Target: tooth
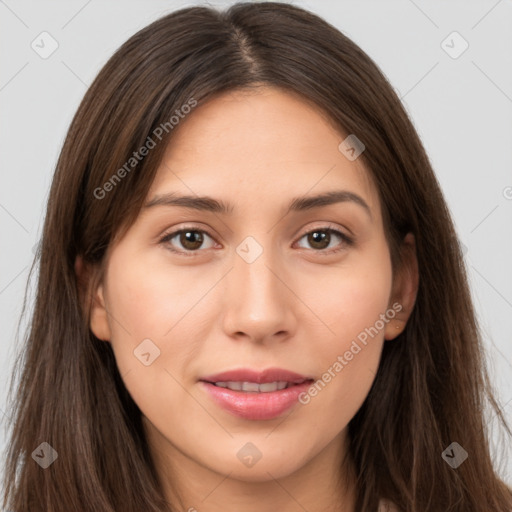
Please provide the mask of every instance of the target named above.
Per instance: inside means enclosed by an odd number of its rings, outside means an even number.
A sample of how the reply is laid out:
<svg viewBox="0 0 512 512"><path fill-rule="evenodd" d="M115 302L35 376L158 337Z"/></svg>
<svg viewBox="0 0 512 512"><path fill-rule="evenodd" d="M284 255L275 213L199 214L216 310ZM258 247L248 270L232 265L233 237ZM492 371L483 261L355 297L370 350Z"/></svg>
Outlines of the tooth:
<svg viewBox="0 0 512 512"><path fill-rule="evenodd" d="M269 392L276 391L278 388L278 383L276 382L273 382L269 383L264 383L259 385L259 388L260 392Z"/></svg>
<svg viewBox="0 0 512 512"><path fill-rule="evenodd" d="M254 392L258 392L259 390L259 384L250 382L243 382L242 385L242 390L245 391Z"/></svg>
<svg viewBox="0 0 512 512"><path fill-rule="evenodd" d="M249 392L273 392L278 390L282 390L293 385L286 381L277 381L266 383L259 384L252 382L242 382L234 381L220 382L213 383L219 387L226 388L231 390Z"/></svg>

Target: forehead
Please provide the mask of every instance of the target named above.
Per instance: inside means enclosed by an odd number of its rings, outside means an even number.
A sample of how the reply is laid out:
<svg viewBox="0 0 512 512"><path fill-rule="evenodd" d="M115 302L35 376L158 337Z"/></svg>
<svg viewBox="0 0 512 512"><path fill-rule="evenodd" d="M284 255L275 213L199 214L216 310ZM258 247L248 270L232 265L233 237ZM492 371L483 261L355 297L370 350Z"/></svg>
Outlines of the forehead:
<svg viewBox="0 0 512 512"><path fill-rule="evenodd" d="M170 190L190 194L223 196L232 198L233 194L245 202L278 201L282 198L300 196L343 188L362 194L374 210L378 204L378 194L368 171L359 158L351 162L338 147L348 134L341 133L318 107L296 94L271 87L262 87L256 90L238 90L220 94L197 108L180 123L171 139L148 196Z"/></svg>

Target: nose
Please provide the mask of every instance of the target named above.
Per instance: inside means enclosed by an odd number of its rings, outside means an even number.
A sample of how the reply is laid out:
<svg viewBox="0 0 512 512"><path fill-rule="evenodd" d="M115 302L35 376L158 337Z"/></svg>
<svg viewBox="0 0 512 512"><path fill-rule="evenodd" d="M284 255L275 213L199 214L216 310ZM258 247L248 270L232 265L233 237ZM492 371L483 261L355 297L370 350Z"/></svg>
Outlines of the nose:
<svg viewBox="0 0 512 512"><path fill-rule="evenodd" d="M284 263L271 255L271 250L265 250L258 258L250 263L236 255L233 268L226 277L223 305L223 328L225 333L232 338L249 340L258 343L274 343L278 341L283 341L293 335L296 329L297 321L296 310L298 302L292 291L293 287L293 276L283 268Z"/></svg>

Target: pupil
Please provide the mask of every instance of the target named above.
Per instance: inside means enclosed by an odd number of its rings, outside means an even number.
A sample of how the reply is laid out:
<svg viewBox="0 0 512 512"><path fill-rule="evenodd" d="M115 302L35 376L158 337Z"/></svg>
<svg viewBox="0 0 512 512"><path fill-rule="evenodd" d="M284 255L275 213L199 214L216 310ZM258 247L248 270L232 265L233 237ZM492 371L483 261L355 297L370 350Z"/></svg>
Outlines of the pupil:
<svg viewBox="0 0 512 512"><path fill-rule="evenodd" d="M314 248L316 244L320 244L320 247L315 247L317 248L323 249L327 247L328 247L330 240L330 235L326 232L321 232L315 231L317 232L313 232L309 235L310 239L310 243Z"/></svg>
<svg viewBox="0 0 512 512"><path fill-rule="evenodd" d="M203 239L202 234L196 231L188 231L182 233L180 241L185 248L189 250L193 250L199 248L202 244Z"/></svg>

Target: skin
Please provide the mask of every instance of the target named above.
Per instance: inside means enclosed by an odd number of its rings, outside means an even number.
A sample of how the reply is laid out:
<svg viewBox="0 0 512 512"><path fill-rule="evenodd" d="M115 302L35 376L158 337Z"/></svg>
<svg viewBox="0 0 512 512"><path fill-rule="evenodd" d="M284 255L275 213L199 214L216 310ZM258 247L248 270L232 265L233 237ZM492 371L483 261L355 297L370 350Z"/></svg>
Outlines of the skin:
<svg viewBox="0 0 512 512"><path fill-rule="evenodd" d="M205 195L234 204L232 214L206 212L174 206L156 206L144 209L124 237L109 247L102 280L94 291L90 325L96 337L111 343L124 384L141 410L151 450L168 500L174 504L181 496L180 510L217 512L234 511L353 511L354 489L351 467L342 467L341 460L347 448L347 425L367 396L377 371L384 340L393 340L403 329L415 301L418 278L413 236L408 234L403 244L405 265L393 274L381 216L378 193L360 159L349 161L337 147L344 138L319 110L296 95L265 86L257 91L232 91L208 101L180 122L146 200L170 192ZM363 330L374 324L396 301L404 308L306 405L299 404L276 420L254 421L238 418L216 405L197 381L202 377L230 369L280 367L319 379ZM364 199L370 211L351 201L285 214L290 199L339 189L348 190ZM329 226L355 238L351 246L332 233L327 249L306 233ZM133 355L138 345L148 337L160 349L160 355L147 367ZM264 251L253 263L247 263L235 250L250 235ZM175 236L171 241L159 242L164 235L185 227L205 231L203 245ZM249 441L263 454L253 467L243 465L236 454ZM190 257L170 251L174 250L196 254ZM342 476L347 485L335 485Z"/></svg>

